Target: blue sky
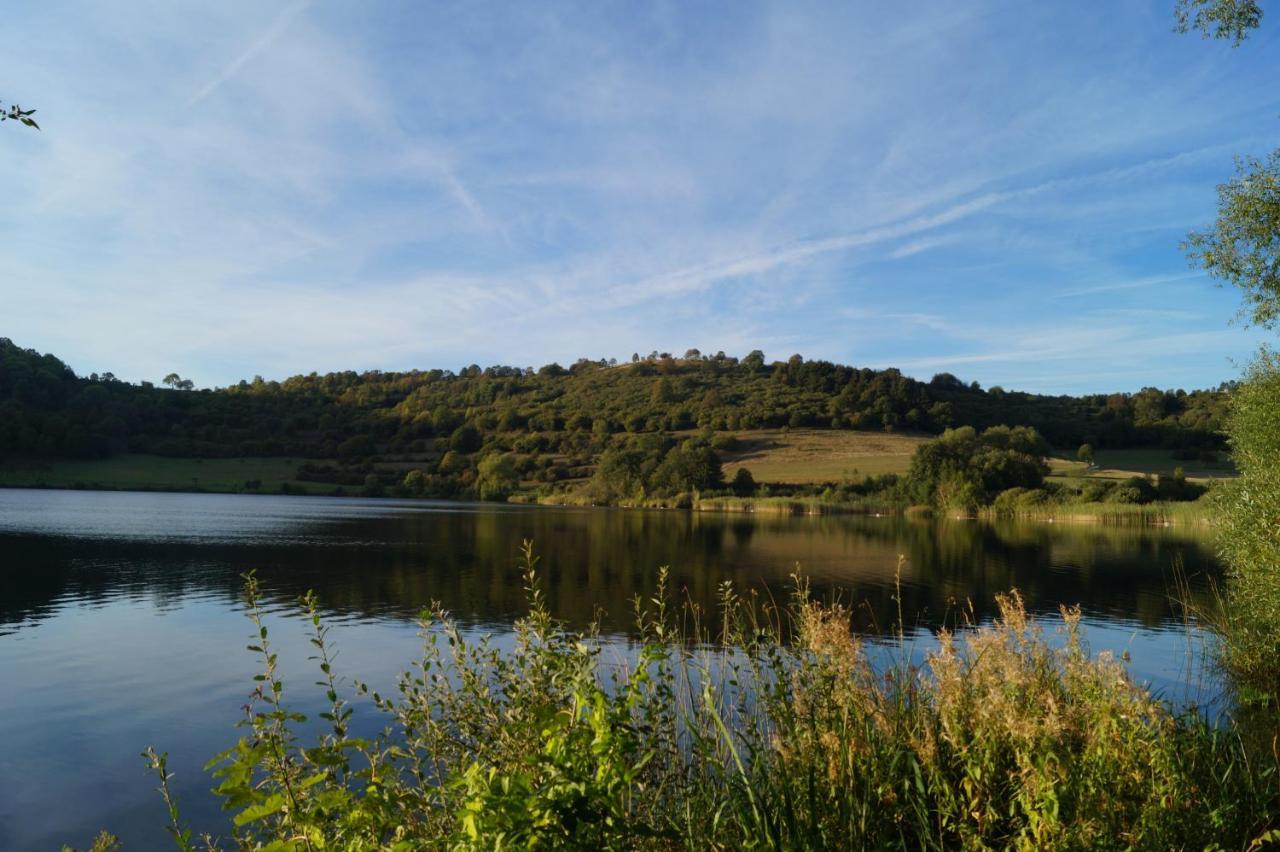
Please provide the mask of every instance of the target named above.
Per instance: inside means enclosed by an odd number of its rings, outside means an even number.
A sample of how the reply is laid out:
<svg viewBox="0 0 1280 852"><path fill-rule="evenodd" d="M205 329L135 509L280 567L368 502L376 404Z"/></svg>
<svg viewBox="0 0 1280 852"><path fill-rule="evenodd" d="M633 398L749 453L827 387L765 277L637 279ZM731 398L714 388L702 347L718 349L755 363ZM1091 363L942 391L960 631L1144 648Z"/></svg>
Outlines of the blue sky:
<svg viewBox="0 0 1280 852"><path fill-rule="evenodd" d="M531 364L690 348L783 358L793 353L928 376L943 370L989 385L1057 393L1212 385L1234 376L1262 337L1230 322L1240 300L1190 268L1176 245L1189 229L1207 224L1234 153L1264 154L1280 139L1280 26L1267 26L1242 48L1171 33L1173 0L761 3L175 3L48 3L6 7L0 97L38 108L43 132L0 125L5 200L0 210L0 336L62 357L76 369L155 381L173 369L205 386L319 370Z"/></svg>

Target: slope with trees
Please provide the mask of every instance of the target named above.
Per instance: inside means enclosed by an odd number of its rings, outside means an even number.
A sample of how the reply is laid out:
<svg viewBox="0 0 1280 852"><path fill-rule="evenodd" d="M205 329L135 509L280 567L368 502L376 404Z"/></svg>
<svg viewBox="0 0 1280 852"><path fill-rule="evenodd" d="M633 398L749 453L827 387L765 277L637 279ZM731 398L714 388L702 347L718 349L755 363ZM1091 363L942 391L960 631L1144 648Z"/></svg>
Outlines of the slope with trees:
<svg viewBox="0 0 1280 852"><path fill-rule="evenodd" d="M298 479L354 493L380 493L387 487L432 496L509 496L522 483L552 487L569 480L586 483L603 499L721 488L720 474L709 462L730 448L737 432L758 429L854 430L932 435L963 425L981 431L1000 426L1031 428L1056 447L1159 447L1188 457L1218 452L1225 392L1144 389L1138 393L1068 397L979 388L944 373L922 382L893 369L875 370L804 359L799 355L770 364L758 350L741 359L692 351L679 358L656 352L623 364L583 359L566 368L556 364L535 368L469 366L458 371L352 372L300 375L278 382L256 378L221 389L195 389L192 380L170 372L160 386L122 382L109 373L78 376L58 358L0 340L0 461L104 458L123 452L183 458L298 458L315 460L299 469Z"/></svg>

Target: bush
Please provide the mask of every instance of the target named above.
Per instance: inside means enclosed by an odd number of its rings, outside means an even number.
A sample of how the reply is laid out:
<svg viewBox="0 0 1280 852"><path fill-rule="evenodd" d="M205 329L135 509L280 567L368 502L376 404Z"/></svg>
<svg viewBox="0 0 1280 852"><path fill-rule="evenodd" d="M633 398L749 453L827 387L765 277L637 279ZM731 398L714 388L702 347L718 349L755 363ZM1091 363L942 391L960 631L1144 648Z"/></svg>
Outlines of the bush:
<svg viewBox="0 0 1280 852"><path fill-rule="evenodd" d="M1091 503L1104 502L1108 501L1111 493L1115 487L1115 483L1107 480L1091 480L1086 482L1081 486L1080 497L1081 502Z"/></svg>
<svg viewBox="0 0 1280 852"><path fill-rule="evenodd" d="M1015 514L1019 512L1040 508L1055 502L1055 496L1047 490L1042 488L1034 489L1015 487L1001 492L993 502L992 507L999 513L1006 513Z"/></svg>
<svg viewBox="0 0 1280 852"><path fill-rule="evenodd" d="M1108 503L1125 504L1140 504L1146 502L1140 489L1131 485L1124 484L1114 487L1108 494L1106 499Z"/></svg>
<svg viewBox="0 0 1280 852"><path fill-rule="evenodd" d="M503 501L520 488L520 482L514 466L508 455L493 453L481 460L477 468L476 491L480 499L486 501Z"/></svg>
<svg viewBox="0 0 1280 852"><path fill-rule="evenodd" d="M736 435L728 434L717 434L711 439L710 444L713 449L720 451L732 451L737 449L741 443Z"/></svg>
<svg viewBox="0 0 1280 852"><path fill-rule="evenodd" d="M1265 352L1252 364L1244 382L1233 392L1227 430L1233 456L1241 474L1238 479L1223 486L1216 501L1219 541L1230 573L1225 622L1225 660L1232 671L1249 687L1270 694L1274 700L1280 700L1280 531L1275 520L1280 516L1280 426L1275 415L1280 409L1280 356Z"/></svg>
<svg viewBox="0 0 1280 852"><path fill-rule="evenodd" d="M337 455L341 458L347 459L372 455L376 452L375 445L368 435L360 435L348 439L340 443L337 447Z"/></svg>
<svg viewBox="0 0 1280 852"><path fill-rule="evenodd" d="M1188 482L1182 467L1177 467L1172 476L1158 476L1156 484L1156 491L1159 499L1167 501L1189 501L1196 500L1206 492L1207 488L1197 483Z"/></svg>
<svg viewBox="0 0 1280 852"><path fill-rule="evenodd" d="M1106 496L1106 502L1121 504L1144 504L1152 502L1159 496L1155 485L1149 480L1143 477L1131 477L1115 485Z"/></svg>
<svg viewBox="0 0 1280 852"><path fill-rule="evenodd" d="M456 428L451 435L449 441L450 449L465 454L474 452L480 448L483 442L481 434L473 424L465 423Z"/></svg>

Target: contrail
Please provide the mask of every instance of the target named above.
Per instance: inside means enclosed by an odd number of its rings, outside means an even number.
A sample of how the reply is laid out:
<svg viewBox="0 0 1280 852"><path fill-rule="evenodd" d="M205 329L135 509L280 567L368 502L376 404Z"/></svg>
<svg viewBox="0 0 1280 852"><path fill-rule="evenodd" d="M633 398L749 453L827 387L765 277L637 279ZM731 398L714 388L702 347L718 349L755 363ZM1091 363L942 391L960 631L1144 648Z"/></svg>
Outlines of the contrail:
<svg viewBox="0 0 1280 852"><path fill-rule="evenodd" d="M273 23L238 56L231 62L214 78L193 95L186 104L187 109L194 106L208 97L222 85L236 75L246 63L274 42L296 17L310 5L310 0L298 0L282 10Z"/></svg>

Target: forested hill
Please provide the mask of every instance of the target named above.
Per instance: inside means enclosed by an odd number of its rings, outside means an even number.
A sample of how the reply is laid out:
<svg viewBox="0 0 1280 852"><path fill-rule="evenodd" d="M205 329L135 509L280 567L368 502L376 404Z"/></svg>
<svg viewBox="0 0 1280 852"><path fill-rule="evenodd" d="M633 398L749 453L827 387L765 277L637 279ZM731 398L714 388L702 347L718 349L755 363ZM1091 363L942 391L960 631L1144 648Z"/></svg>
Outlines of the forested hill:
<svg viewBox="0 0 1280 852"><path fill-rule="evenodd" d="M488 445L509 450L524 434L547 449L586 451L615 433L652 433L692 429L733 430L786 426L935 433L951 426L1034 425L1054 446L1217 448L1225 403L1225 389L1189 392L1148 389L1132 394L1045 396L969 385L946 373L921 382L892 369L871 370L794 357L770 363L758 350L743 358L687 352L682 358L658 352L628 363L582 360L567 368L468 367L461 370L311 374L278 382L259 379L213 390L195 390L176 376L168 376L169 387L121 382L108 373L78 376L55 356L21 348L0 337L0 458L88 458L128 451L187 457L286 456L318 459L432 451L447 437L452 448L473 452Z"/></svg>

